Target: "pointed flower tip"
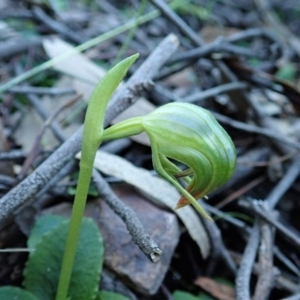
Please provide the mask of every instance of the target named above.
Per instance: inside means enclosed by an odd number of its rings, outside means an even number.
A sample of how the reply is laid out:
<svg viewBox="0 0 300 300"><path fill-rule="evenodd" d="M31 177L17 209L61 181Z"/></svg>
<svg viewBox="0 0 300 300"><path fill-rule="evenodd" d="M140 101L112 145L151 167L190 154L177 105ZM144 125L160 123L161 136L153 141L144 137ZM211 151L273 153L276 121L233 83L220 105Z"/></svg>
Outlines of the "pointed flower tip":
<svg viewBox="0 0 300 300"><path fill-rule="evenodd" d="M179 209L188 205L189 204L191 203L189 203L183 204L178 202L176 205L175 210Z"/></svg>
<svg viewBox="0 0 300 300"><path fill-rule="evenodd" d="M191 203L183 194L177 203L178 208L179 207L183 207L187 205L191 204ZM192 194L190 195L196 199L200 199L202 197L206 199L209 199L207 195L202 196L200 193L200 195L196 195ZM188 188L187 191L189 192Z"/></svg>
<svg viewBox="0 0 300 300"><path fill-rule="evenodd" d="M187 205L191 204L189 200L184 196L182 195L178 202L177 203L176 207L181 208L179 207L183 207Z"/></svg>

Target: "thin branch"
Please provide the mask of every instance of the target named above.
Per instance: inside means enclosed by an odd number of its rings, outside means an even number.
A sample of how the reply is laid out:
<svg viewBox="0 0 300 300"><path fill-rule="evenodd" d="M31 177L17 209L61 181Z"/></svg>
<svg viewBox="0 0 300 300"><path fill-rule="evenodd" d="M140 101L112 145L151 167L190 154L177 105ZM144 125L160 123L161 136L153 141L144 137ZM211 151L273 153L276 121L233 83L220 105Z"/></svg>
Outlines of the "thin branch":
<svg viewBox="0 0 300 300"><path fill-rule="evenodd" d="M252 208L256 215L257 215L270 224L274 226L277 230L277 231L281 233L296 246L300 248L300 240L299 236L290 230L285 226L274 218L274 216L269 214L262 210L260 202L256 201L252 201L248 203L250 203L250 207Z"/></svg>
<svg viewBox="0 0 300 300"><path fill-rule="evenodd" d="M162 253L161 249L158 246L152 239L145 231L144 227L141 223L137 217L135 213L130 207L125 205L115 194L112 190L109 185L95 169L93 172L93 181L98 191L105 201L109 206L123 221L126 225L129 232L134 242L143 252L151 261L155 263L159 261Z"/></svg>
<svg viewBox="0 0 300 300"><path fill-rule="evenodd" d="M252 189L266 180L266 176L264 175L261 176L256 178L229 195L215 206L216 207L220 209L227 205L233 201L237 199L247 192Z"/></svg>
<svg viewBox="0 0 300 300"><path fill-rule="evenodd" d="M67 38L72 41L79 44L83 43L85 40L83 37L69 28L64 24L57 21L53 19L44 12L42 8L38 6L34 6L33 9L33 13L36 18L43 23L49 28L55 32L56 32Z"/></svg>
<svg viewBox="0 0 300 300"><path fill-rule="evenodd" d="M0 152L0 161L11 161L16 160L21 158L22 160L25 156L26 158L26 153L23 152L25 151L19 150L12 150L8 152Z"/></svg>
<svg viewBox="0 0 300 300"><path fill-rule="evenodd" d="M282 289L288 291L292 293L298 293L299 289L299 287L298 282L296 282L288 278L281 275L279 275L276 279L276 286L280 289ZM237 253L230 251L230 253L234 260L235 261L239 264L241 263L241 255ZM256 275L260 274L259 273L259 267L257 263L256 262L253 266L253 273Z"/></svg>
<svg viewBox="0 0 300 300"><path fill-rule="evenodd" d="M201 202L202 207L203 206L205 210L218 217L218 219L221 219L226 221L238 228L243 230L247 230L248 227L247 227L246 223L242 221L239 219L233 217L229 214L220 210L217 208L208 204L205 202Z"/></svg>
<svg viewBox="0 0 300 300"><path fill-rule="evenodd" d="M9 186L13 186L15 183L15 178L12 177L7 175L1 174L0 175L0 184L6 185Z"/></svg>
<svg viewBox="0 0 300 300"><path fill-rule="evenodd" d="M261 231L261 243L259 249L259 274L255 290L254 295L252 299L255 300L268 300L271 291L275 284L276 280L276 275L279 275L279 273L274 271L273 262L274 235L274 232L271 225L263 221L260 221ZM264 211L268 211L268 213L272 213L271 212L268 207L268 202L265 202L263 208L264 206Z"/></svg>
<svg viewBox="0 0 300 300"><path fill-rule="evenodd" d="M259 243L260 232L258 223L257 219L252 229L252 231L242 258L236 279L236 300L250 300L250 280L251 274L255 259Z"/></svg>
<svg viewBox="0 0 300 300"><path fill-rule="evenodd" d="M279 45L282 49L284 46L282 42L272 30L265 28L251 28L243 31L239 31L239 32L233 34L227 38L226 37L227 42L234 43L239 42L243 40L245 40L256 37L263 37L268 39L272 42L279 44Z"/></svg>
<svg viewBox="0 0 300 300"><path fill-rule="evenodd" d="M43 195L51 189L59 182L64 178L69 175L74 171L77 166L77 162L74 160L70 160L52 179L48 182L47 183L36 195L35 198L37 201L37 205L34 206L38 207L36 206L41 206L39 199L41 199Z"/></svg>
<svg viewBox="0 0 300 300"><path fill-rule="evenodd" d="M0 49L0 59L2 59L12 57L26 51L31 48L38 47L42 46L42 39L37 39L29 40L21 38L18 38L4 42L1 42Z"/></svg>
<svg viewBox="0 0 300 300"><path fill-rule="evenodd" d="M112 140L110 141L104 145L101 146L101 150L107 152L114 154L116 154L122 151L126 148L130 146L132 144L132 140L129 138L120 138L122 139Z"/></svg>
<svg viewBox="0 0 300 300"><path fill-rule="evenodd" d="M281 153L286 154L290 153L290 149L287 147L293 147L299 150L299 143L295 143L290 139L285 137L284 133L278 124L272 118L268 116L268 114L263 106L261 106L258 102L251 98L250 97L248 102L252 109L255 117L261 131L263 135L268 136L268 133L270 133L269 137L271 138L272 143Z"/></svg>
<svg viewBox="0 0 300 300"><path fill-rule="evenodd" d="M300 271L296 264L289 259L277 246L274 246L274 254L277 259L291 271L298 277L299 277L300 273Z"/></svg>
<svg viewBox="0 0 300 300"><path fill-rule="evenodd" d="M200 47L204 45L204 43L200 36L189 26L173 11L170 8L166 3L161 0L151 0L151 3L157 7L167 19L168 19L186 36L191 40L194 45ZM213 65L217 66L228 80L233 82L237 82L239 81L235 74L234 74L222 60L213 62ZM242 91L241 94L242 98L244 98L244 101L235 101L235 105L243 111L249 106L249 98L246 93Z"/></svg>
<svg viewBox="0 0 300 300"><path fill-rule="evenodd" d="M200 101L210 97L214 97L221 94L236 90L243 90L247 89L248 85L246 83L240 82L232 82L230 83L221 85L202 91L193 94L184 98L183 98L179 100L183 102L187 102L191 103Z"/></svg>
<svg viewBox="0 0 300 300"><path fill-rule="evenodd" d="M300 298L300 293L296 293L298 294L295 294L291 296L281 299L283 300L299 300Z"/></svg>
<svg viewBox="0 0 300 300"><path fill-rule="evenodd" d="M278 134L276 131L261 127L249 124L234 120L230 118L217 113L213 112L213 114L218 121L224 124L228 125L237 129L252 133L260 134L269 138L277 141L285 145L299 150L300 148L300 144L292 141Z"/></svg>
<svg viewBox="0 0 300 300"><path fill-rule="evenodd" d="M211 222L207 220L204 218L201 219L204 224L210 239L212 245L212 249L210 254L210 258L208 263L207 272L208 275L213 274L215 268L220 258L221 258L228 267L230 271L235 276L237 272L237 268L236 264L230 255L226 247L225 246L223 241L221 232L216 223Z"/></svg>
<svg viewBox="0 0 300 300"><path fill-rule="evenodd" d="M267 202L268 200L270 208L274 208L283 195L287 192L293 184L299 175L300 173L300 157L296 157L292 162L288 169L284 175L276 186L268 196L266 200Z"/></svg>
<svg viewBox="0 0 300 300"><path fill-rule="evenodd" d="M202 46L204 43L199 35L194 31L172 10L170 8L164 1L158 0L150 0L153 5L158 8L167 19L176 25L181 32L185 35L190 38L193 43L197 46Z"/></svg>
<svg viewBox="0 0 300 300"><path fill-rule="evenodd" d="M261 15L266 25L273 29L279 35L282 40L290 44L296 52L299 56L300 54L300 39L288 29L288 27L283 24L277 16L276 18L276 14L271 8L271 6L269 0L255 0L254 2L255 2L257 7L262 13Z"/></svg>
<svg viewBox="0 0 300 300"><path fill-rule="evenodd" d="M197 60L201 58L210 56L215 53L227 53L240 56L244 56L246 57L263 59L264 57L258 53L253 52L251 49L230 44L223 38L216 38L213 42L209 43L198 48L195 48L191 50L186 51L177 55L168 61L168 64L172 64L180 62L187 60Z"/></svg>
<svg viewBox="0 0 300 300"><path fill-rule="evenodd" d="M56 87L48 88L44 87L24 86L15 86L7 90L10 92L16 94L26 94L45 95L50 95L54 96L59 95L59 96L69 94L74 94L75 92L73 88L67 88L63 87L63 88Z"/></svg>

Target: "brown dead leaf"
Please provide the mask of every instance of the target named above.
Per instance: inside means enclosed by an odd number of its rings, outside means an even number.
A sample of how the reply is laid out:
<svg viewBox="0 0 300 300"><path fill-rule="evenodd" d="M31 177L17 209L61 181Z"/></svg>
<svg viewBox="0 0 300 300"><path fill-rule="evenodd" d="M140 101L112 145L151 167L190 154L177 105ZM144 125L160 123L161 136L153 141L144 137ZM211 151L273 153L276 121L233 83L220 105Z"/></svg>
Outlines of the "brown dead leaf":
<svg viewBox="0 0 300 300"><path fill-rule="evenodd" d="M227 37L240 31L239 29L232 27L228 27L211 25L207 25L203 27L201 31L201 36L203 40L205 43L209 43L213 41L217 38L221 36L222 37Z"/></svg>
<svg viewBox="0 0 300 300"><path fill-rule="evenodd" d="M219 283L210 278L206 277L199 277L193 282L197 285L217 299L220 300L235 300L235 290L227 285Z"/></svg>
<svg viewBox="0 0 300 300"><path fill-rule="evenodd" d="M29 152L32 148L34 142L38 133L39 133L40 129L44 124L44 122L34 108L29 107L21 121L21 123L18 127L14 135L14 139L15 138L19 145L21 145L24 152ZM44 149L49 150L54 148L59 144L57 140L53 134L51 130L47 130L43 136L42 143ZM41 99L42 104L47 111L52 111L53 105L51 102L47 102ZM53 100L52 103L56 103Z"/></svg>
<svg viewBox="0 0 300 300"><path fill-rule="evenodd" d="M193 69L190 67L189 67L182 70L181 71L169 76L164 81L164 86L167 87L177 86L178 87L188 87L190 86L192 81L193 81Z"/></svg>

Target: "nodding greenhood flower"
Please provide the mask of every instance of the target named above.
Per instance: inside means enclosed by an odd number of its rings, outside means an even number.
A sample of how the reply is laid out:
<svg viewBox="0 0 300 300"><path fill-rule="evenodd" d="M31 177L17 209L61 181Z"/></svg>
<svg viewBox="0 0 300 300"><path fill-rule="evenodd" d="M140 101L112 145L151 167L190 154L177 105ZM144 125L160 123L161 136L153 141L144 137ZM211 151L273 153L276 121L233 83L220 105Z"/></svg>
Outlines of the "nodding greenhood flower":
<svg viewBox="0 0 300 300"><path fill-rule="evenodd" d="M132 118L119 123L109 128L104 131L103 140L118 138L130 135L134 135L145 131L149 137L152 149L153 163L154 168L158 174L166 179L174 185L183 195L178 202L176 208L180 208L191 203L200 213L210 219L208 215L196 200L202 197L226 183L231 177L235 169L236 161L236 153L234 145L231 139L226 132L219 124L210 112L202 108L192 104L182 103L170 103L155 110L151 113L143 117ZM189 184L185 190L177 180L180 176ZM178 162L188 167L183 171L171 161Z"/></svg>

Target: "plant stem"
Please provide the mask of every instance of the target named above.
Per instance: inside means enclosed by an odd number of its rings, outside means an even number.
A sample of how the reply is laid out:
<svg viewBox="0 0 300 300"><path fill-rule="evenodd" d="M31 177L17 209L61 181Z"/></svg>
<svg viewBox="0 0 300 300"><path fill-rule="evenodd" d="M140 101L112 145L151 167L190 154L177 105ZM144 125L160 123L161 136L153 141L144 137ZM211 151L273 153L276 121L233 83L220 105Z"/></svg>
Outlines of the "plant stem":
<svg viewBox="0 0 300 300"><path fill-rule="evenodd" d="M56 297L55 300L66 300L68 292L72 271L76 252L79 234L80 230L85 207L86 203L86 199L91 179L92 172L93 168L93 163L95 156L96 150L94 156L88 158L93 162L89 164L80 165L80 169L78 183L77 187L70 221L68 234L66 242L66 246L64 254L63 259L58 286Z"/></svg>

